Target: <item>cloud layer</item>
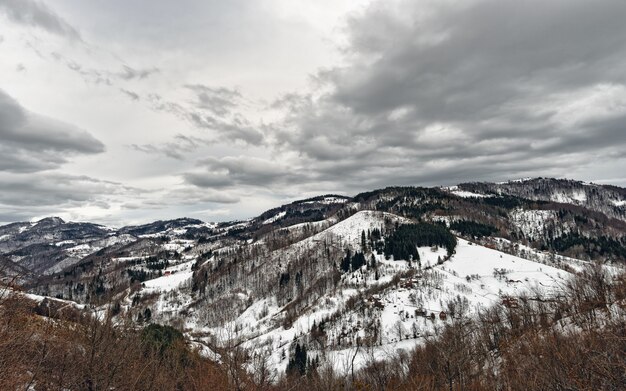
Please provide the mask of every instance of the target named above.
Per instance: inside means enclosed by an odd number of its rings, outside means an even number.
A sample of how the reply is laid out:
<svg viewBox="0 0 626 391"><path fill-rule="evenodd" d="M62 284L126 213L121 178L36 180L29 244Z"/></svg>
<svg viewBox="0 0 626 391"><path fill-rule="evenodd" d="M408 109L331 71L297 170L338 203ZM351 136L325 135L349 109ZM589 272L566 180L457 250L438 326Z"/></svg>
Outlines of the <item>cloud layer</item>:
<svg viewBox="0 0 626 391"><path fill-rule="evenodd" d="M260 2L208 2L192 0L184 7L156 0L150 10L122 1L64 3L0 0L0 12L18 32L7 29L0 38L0 56L12 60L0 69L0 185L12 189L0 198L4 215L22 216L29 207L38 214L66 210L91 212L95 208L112 220L116 213L139 221L176 216L225 219L249 217L281 202L322 193L351 193L392 185L445 185L471 180L503 180L525 176L560 176L625 185L623 151L626 146L626 2L619 0L567 0L514 2L495 0L392 0L313 2L305 7L287 0ZM89 131L33 113L26 107L42 107L54 117L85 126ZM43 182L28 189L30 177ZM71 185L53 185L49 178ZM65 191L76 185L76 195ZM21 98L19 103L3 90Z"/></svg>
<svg viewBox="0 0 626 391"><path fill-rule="evenodd" d="M573 164L583 167L596 161L599 155L616 156L626 142L626 40L626 26L621 19L626 13L626 2L604 1L596 4L585 1L534 1L521 3L483 0L466 2L378 2L349 20L346 65L325 70L317 75L324 91L321 95L292 94L278 102L289 111L284 123L274 126L277 143L285 150L298 150L313 169L332 181L337 167L346 182L355 187L390 184L449 183L460 180L509 178L521 175L568 175Z"/></svg>
<svg viewBox="0 0 626 391"><path fill-rule="evenodd" d="M51 33L68 37L72 39L80 39L80 35L77 30L49 8L43 4L39 2L31 0L0 0L0 10L6 14L8 18L17 23L29 26L37 27L45 30Z"/></svg>
<svg viewBox="0 0 626 391"><path fill-rule="evenodd" d="M67 162L68 156L95 154L104 152L105 148L101 142L88 133L71 125L30 112L25 109L14 99L0 89L0 138L2 142L0 146L0 171L17 172L33 172L56 168Z"/></svg>

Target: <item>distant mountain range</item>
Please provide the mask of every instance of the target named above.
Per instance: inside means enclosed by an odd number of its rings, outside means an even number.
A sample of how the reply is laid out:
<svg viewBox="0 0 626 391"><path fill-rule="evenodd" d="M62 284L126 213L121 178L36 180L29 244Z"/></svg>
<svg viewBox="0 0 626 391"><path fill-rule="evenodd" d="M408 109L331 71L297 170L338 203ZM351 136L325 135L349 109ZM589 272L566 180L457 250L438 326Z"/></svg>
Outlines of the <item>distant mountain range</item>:
<svg viewBox="0 0 626 391"><path fill-rule="evenodd" d="M194 334L194 339L215 351L230 346L241 346L269 357L275 371L285 371L296 345L305 347L341 367L347 354L358 344L371 346L373 354L410 348L441 323L462 313L473 315L483 308L525 295L556 296L566 278L596 260L609 269L626 265L626 188L561 179L537 178L499 183L469 182L450 187L391 187L351 196L326 195L290 203L270 210L250 220L224 223L210 223L184 218L116 229L92 223L66 222L55 216L35 222L14 223L0 227L0 272L5 280L13 279L31 294L55 297L96 306L114 302L118 312L140 322L167 323ZM356 365L365 365L366 359L360 355Z"/></svg>

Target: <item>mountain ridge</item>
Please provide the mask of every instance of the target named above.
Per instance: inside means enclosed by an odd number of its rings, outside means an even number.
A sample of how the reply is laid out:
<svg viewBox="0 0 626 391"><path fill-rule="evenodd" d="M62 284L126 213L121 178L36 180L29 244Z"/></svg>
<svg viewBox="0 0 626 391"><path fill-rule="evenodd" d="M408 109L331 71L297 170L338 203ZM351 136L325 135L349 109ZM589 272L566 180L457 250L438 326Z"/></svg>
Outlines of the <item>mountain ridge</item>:
<svg viewBox="0 0 626 391"><path fill-rule="evenodd" d="M619 218L620 204L610 217L606 212L625 189L607 188L575 181L540 178L501 184L471 183L450 187L388 187L351 196L324 195L279 206L245 221L206 223L189 217L113 229L90 223L65 222L52 218L32 223L16 223L0 227L0 261L4 263L5 278L17 278L23 289L39 297L55 297L104 310L115 307L115 315L141 325L154 322L176 327L213 352L246 351L266 357L275 373L285 373L296 350L305 346L310 354L341 372L343 357L354 355L352 365L360 369L388 352L411 349L460 316L474 318L491 306L508 305L521 299L554 300L568 280L596 262L611 274L626 266L626 221ZM358 349L365 345L372 359Z"/></svg>

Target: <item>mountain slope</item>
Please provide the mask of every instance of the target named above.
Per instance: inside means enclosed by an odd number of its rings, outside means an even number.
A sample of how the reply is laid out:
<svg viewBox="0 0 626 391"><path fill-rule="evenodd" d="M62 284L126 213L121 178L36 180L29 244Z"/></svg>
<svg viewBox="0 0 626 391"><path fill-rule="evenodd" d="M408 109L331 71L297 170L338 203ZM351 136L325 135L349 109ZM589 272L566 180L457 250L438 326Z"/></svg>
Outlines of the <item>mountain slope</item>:
<svg viewBox="0 0 626 391"><path fill-rule="evenodd" d="M127 317L140 324L155 322L173 325L215 352L234 352L240 349L270 358L271 368L278 373L288 369L297 349L308 349L309 355L341 371L370 364L372 358L382 358L413 347L436 334L441 327L459 319L475 318L494 305L516 306L522 300L555 300L571 277L595 261L602 262L606 271L617 274L626 261L626 224L613 206L624 191L567 181L542 179L504 184L465 184L450 188L391 187L348 197L328 195L283 205L248 221L215 224L187 218L116 229L85 223L66 223L57 219L1 226L4 262L22 275L29 292L103 306L113 303L118 317Z"/></svg>
<svg viewBox="0 0 626 391"><path fill-rule="evenodd" d="M600 185L565 179L537 178L531 179L512 181L501 183L482 183L478 182L461 184L457 187L463 191L486 196L495 194L513 196L533 200L578 205L590 210L600 212L609 217L617 218L626 221L626 189L608 185Z"/></svg>

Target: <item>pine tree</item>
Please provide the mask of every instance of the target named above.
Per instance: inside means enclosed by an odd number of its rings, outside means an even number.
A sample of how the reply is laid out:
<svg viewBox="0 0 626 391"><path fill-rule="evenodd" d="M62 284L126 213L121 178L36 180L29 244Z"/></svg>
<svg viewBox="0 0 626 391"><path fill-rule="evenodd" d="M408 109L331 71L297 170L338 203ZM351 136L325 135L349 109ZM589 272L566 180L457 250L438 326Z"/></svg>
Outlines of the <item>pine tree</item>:
<svg viewBox="0 0 626 391"><path fill-rule="evenodd" d="M346 256L342 259L340 267L343 272L346 273L350 271L351 257L351 253L349 249L346 252Z"/></svg>
<svg viewBox="0 0 626 391"><path fill-rule="evenodd" d="M351 262L351 266L353 271L355 271L361 268L366 262L366 261L365 257L363 253L358 252L352 257Z"/></svg>
<svg viewBox="0 0 626 391"><path fill-rule="evenodd" d="M295 349L294 355L289 361L287 367L287 374L294 374L302 376L306 374L307 366L307 350L305 345L300 346L297 342Z"/></svg>
<svg viewBox="0 0 626 391"><path fill-rule="evenodd" d="M361 250L364 254L367 250L367 246L366 235L364 230L362 230L361 239Z"/></svg>

